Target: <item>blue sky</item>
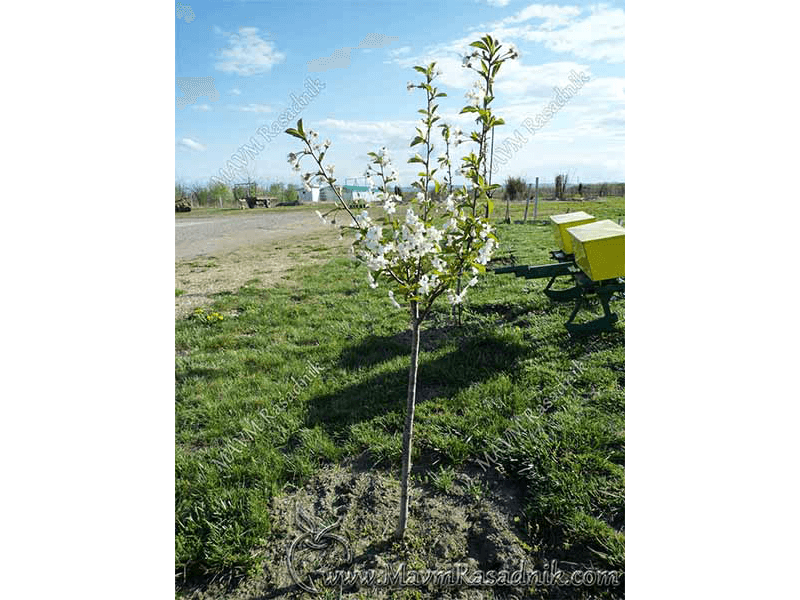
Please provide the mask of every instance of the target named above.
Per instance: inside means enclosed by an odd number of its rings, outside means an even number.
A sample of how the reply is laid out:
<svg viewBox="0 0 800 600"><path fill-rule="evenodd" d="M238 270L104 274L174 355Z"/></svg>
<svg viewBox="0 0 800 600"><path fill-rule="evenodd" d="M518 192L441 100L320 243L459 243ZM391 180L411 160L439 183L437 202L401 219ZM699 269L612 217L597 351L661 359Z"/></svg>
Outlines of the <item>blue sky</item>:
<svg viewBox="0 0 800 600"><path fill-rule="evenodd" d="M185 181L206 181L221 170L235 153L253 138L263 141L255 130L276 120L292 103L291 94L301 95L306 78L318 79L325 86L300 114L305 124L333 142L329 155L339 179L363 174L368 152L387 145L394 158L403 185L408 185L416 170L406 163L414 125L423 102L422 92L407 92L406 82L419 79L412 66L436 60L443 72L439 87L448 94L439 107L445 120L469 132L472 123L468 115L458 115L475 74L461 66L461 58L469 42L487 32L518 47L520 58L503 66L496 83L495 113L508 123L496 130L496 156L505 139L519 132L526 142L508 156L494 178L496 182L513 175L550 181L557 172L569 172L571 181L624 181L624 166L624 3L590 4L538 4L520 0L439 0L435 2L283 0L220 0L202 2L186 0L195 18L176 17L176 78L213 77L219 98L198 97L192 104L175 110L176 178ZM282 134L247 159L247 170L260 180L300 183L286 160L287 153L298 149L298 140ZM533 136L522 124L540 113L555 96L554 87L565 88L571 71L585 74L589 81ZM349 47L349 66L335 66L322 71L310 71L318 58L346 55ZM371 34L375 42L359 49L359 43ZM455 150L458 157L468 148L464 144Z"/></svg>

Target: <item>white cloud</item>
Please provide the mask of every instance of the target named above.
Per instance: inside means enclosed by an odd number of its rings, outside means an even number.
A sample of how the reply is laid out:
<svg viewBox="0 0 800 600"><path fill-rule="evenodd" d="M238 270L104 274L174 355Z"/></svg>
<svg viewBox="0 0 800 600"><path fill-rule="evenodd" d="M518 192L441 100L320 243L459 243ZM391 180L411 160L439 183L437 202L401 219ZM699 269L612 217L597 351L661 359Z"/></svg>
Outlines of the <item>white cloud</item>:
<svg viewBox="0 0 800 600"><path fill-rule="evenodd" d="M504 7L508 5L510 1L511 0L484 0L487 5L498 7Z"/></svg>
<svg viewBox="0 0 800 600"><path fill-rule="evenodd" d="M487 32L502 42L519 41L541 44L551 52L569 54L584 60L617 63L624 62L624 10L610 8L606 5L592 6L584 17L581 7L537 4L531 4L510 17L476 28L476 32ZM461 38L428 47L416 56L390 54L390 61L405 69L436 61L443 73L439 80L443 84L454 88L467 89L475 79L475 73L462 67L462 57L470 51L469 44L476 38L476 33L471 33ZM517 82L498 83L509 91L519 90L525 87L535 87L534 83L526 86L522 76L526 69L529 75L538 75L547 65L528 66L522 63L526 56L524 50L520 58L505 65L497 82L502 82L517 70Z"/></svg>
<svg viewBox="0 0 800 600"><path fill-rule="evenodd" d="M470 49L469 44L475 40L475 34L470 34L461 38L445 43L440 43L428 47L418 54L410 57L407 52L400 56L391 56L388 62L396 64L404 69L409 69L415 66L435 62L443 74L438 78L438 82L450 87L465 89L470 87L475 79L475 73L462 66L462 58Z"/></svg>
<svg viewBox="0 0 800 600"><path fill-rule="evenodd" d="M565 132L564 124L569 123L570 135L574 135L578 129L597 131L600 126L607 134L615 136L624 132L624 79L617 77L605 77L589 80L565 104L541 132L537 132L536 136L553 135L558 131ZM553 86L546 90L538 90L537 95L523 94L508 103L499 104L495 111L506 121L509 132L521 126L526 118L532 118L543 111L548 104L556 97L555 87L567 94L566 86L571 84L565 72L563 78L554 80Z"/></svg>
<svg viewBox="0 0 800 600"><path fill-rule="evenodd" d="M490 28L501 28L510 25L519 24L534 19L540 19L544 21L543 28L550 29L557 25L561 25L565 24L573 17L580 15L581 9L576 6L563 6L553 5L531 4L514 15L503 19L491 25Z"/></svg>
<svg viewBox="0 0 800 600"><path fill-rule="evenodd" d="M229 91L230 96L231 95L235 95L237 96L242 94L241 90L237 88L234 88Z"/></svg>
<svg viewBox="0 0 800 600"><path fill-rule="evenodd" d="M611 9L605 5L590 7L590 14L583 18L567 20L568 15L562 14L563 20L545 17L545 22L539 27L519 21L504 20L494 24L496 28L493 33L501 39L515 39L543 44L548 50L558 53L570 53L577 57L588 60L618 63L624 62L624 37L625 33L624 20L625 15L623 9Z"/></svg>
<svg viewBox="0 0 800 600"><path fill-rule="evenodd" d="M204 111L211 111L212 107L208 104L195 104L190 107L194 110Z"/></svg>
<svg viewBox="0 0 800 600"><path fill-rule="evenodd" d="M205 151L206 147L197 141L190 138L181 138L179 145L186 148L196 151L201 151L199 152Z"/></svg>
<svg viewBox="0 0 800 600"><path fill-rule="evenodd" d="M286 55L276 50L273 43L262 38L258 34L258 28L252 27L242 27L235 33L223 33L228 39L229 47L219 51L217 56L218 60L215 64L216 69L225 72L233 73L244 76L249 76L269 72L274 65L283 62Z"/></svg>
<svg viewBox="0 0 800 600"><path fill-rule="evenodd" d="M504 64L502 71L495 84L495 89L505 94L510 98L548 98L553 95L553 87L566 85L570 83L570 71L583 72L590 76L590 68L586 65L579 64L574 62L555 62L538 65L526 65L517 60Z"/></svg>
<svg viewBox="0 0 800 600"><path fill-rule="evenodd" d="M252 103L246 105L240 106L231 106L231 108L244 112L262 113L266 113L273 112L273 109L269 105Z"/></svg>
<svg viewBox="0 0 800 600"><path fill-rule="evenodd" d="M326 129L332 129L341 131L340 137L348 141L363 144L369 144L378 147L395 143L401 140L410 141L416 121L407 120L385 121L357 121L334 119L329 118L320 121L319 126L320 131L323 136Z"/></svg>
<svg viewBox="0 0 800 600"><path fill-rule="evenodd" d="M393 58L399 57L405 55L410 54L412 48L408 46L404 46L396 49L389 50L388 55Z"/></svg>

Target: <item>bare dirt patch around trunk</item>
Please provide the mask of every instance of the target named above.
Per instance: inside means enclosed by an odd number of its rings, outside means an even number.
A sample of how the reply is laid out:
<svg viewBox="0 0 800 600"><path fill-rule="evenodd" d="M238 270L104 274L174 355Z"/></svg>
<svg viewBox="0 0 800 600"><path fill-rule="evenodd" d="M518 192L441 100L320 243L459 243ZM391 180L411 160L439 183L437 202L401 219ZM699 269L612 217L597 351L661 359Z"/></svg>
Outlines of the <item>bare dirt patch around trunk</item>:
<svg viewBox="0 0 800 600"><path fill-rule="evenodd" d="M365 456L322 469L302 488L290 489L271 500L270 509L274 525L266 545L258 550L265 558L263 570L234 588L216 583L193 593L185 589L178 597L184 600L238 600L307 598L388 599L398 598L493 599L618 598L624 596L623 583L609 587L555 587L551 585L477 585L477 578L490 572L545 571L552 565L539 546L528 545L519 493L512 483L476 468L458 472L446 489L436 482L436 468L416 466L410 488L409 521L404 541L398 542L393 537L398 515L400 489L396 474L371 467ZM472 577L472 584L414 581L415 573L462 572L462 582ZM378 578L369 583L362 579L333 583L324 576L336 569ZM390 580L405 565L406 586L398 585ZM297 580L316 589L320 595L309 593L298 585ZM576 568L577 564L564 564L561 569ZM376 584L383 575L390 579Z"/></svg>

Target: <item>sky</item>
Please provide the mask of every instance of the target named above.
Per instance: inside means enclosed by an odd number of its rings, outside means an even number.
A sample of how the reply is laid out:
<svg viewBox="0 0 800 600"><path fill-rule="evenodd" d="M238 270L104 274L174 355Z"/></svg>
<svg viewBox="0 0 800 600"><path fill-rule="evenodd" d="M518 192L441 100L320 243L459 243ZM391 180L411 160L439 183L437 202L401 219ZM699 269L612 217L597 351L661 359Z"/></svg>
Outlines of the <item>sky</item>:
<svg viewBox="0 0 800 600"><path fill-rule="evenodd" d="M504 64L496 79L493 111L507 123L495 131L496 183L514 175L551 184L556 172L568 173L571 182L624 181L625 159L624 3L591 3L535 4L522 0L447 0L407 2L396 0L354 0L345 2L314 0L190 0L176 7L176 96L175 123L176 181L205 183L213 176L238 182L250 175L262 181L300 184L299 176L287 162L287 153L299 150L301 141L282 133L267 140L257 130L278 121L286 112L332 142L328 156L339 180L362 175L369 160L367 153L386 146L406 187L418 170L405 162L414 152L409 146L425 95L418 89L407 91L407 83L421 78L412 66L436 61L442 72L437 85L448 95L439 102L442 119L468 133L475 125L469 114L459 115L476 74L461 65L470 42L487 33L518 48L519 59ZM553 113L543 111L570 83L575 92ZM466 153L473 145L465 144L450 151L456 158ZM244 167L233 174L234 155ZM306 92L304 108L293 101ZM436 154L444 150L440 139L436 140ZM531 126L538 115L540 127Z"/></svg>

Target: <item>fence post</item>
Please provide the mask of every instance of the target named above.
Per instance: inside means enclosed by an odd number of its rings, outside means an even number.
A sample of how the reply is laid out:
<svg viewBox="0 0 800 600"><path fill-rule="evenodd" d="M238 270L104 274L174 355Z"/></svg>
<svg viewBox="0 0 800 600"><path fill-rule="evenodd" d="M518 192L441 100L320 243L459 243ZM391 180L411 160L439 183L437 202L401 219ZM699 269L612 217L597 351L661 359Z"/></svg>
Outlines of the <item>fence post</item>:
<svg viewBox="0 0 800 600"><path fill-rule="evenodd" d="M535 222L537 218L538 210L538 198L539 200L538 189L539 177L535 177L535 194L534 211L534 215L533 220L535 224Z"/></svg>
<svg viewBox="0 0 800 600"><path fill-rule="evenodd" d="M524 213L523 224L526 224L527 220L528 211L530 200L530 189L529 184L526 188L526 204Z"/></svg>

